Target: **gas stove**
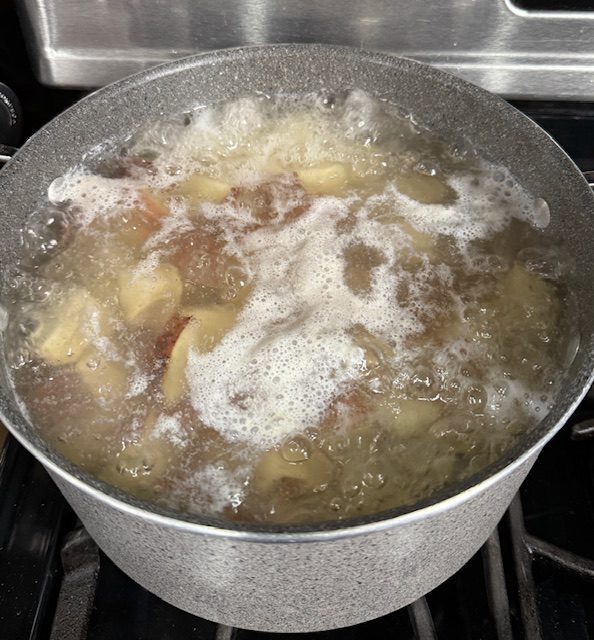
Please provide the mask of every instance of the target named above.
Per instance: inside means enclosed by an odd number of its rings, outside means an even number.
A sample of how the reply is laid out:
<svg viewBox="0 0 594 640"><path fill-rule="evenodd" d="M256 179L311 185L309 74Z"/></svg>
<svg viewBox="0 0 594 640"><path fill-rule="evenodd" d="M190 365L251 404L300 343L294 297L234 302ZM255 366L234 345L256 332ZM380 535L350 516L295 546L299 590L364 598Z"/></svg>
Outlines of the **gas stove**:
<svg viewBox="0 0 594 640"><path fill-rule="evenodd" d="M594 638L594 413L594 393L584 400L567 425L545 448L504 518L480 551L452 578L407 608L362 625L302 636L323 639L376 638L478 640L578 640ZM227 627L189 615L159 600L128 578L98 549L41 466L17 442L0 431L0 640L95 640L124 638L151 639L254 640L272 635ZM0 4L0 82L12 87L22 106L22 130L0 143L15 146L82 95L82 91L43 86L34 77L13 3ZM594 172L594 103L534 99L514 102L515 106L535 120L557 140L583 172ZM291 634L276 634L281 639Z"/></svg>

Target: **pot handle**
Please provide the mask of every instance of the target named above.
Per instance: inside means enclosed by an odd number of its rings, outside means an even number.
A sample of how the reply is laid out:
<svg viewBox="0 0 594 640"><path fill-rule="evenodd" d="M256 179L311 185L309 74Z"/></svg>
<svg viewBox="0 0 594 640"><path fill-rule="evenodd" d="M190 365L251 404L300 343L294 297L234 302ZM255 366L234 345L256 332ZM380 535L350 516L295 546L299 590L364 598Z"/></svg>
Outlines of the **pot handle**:
<svg viewBox="0 0 594 640"><path fill-rule="evenodd" d="M587 171L583 171L582 174L587 181L589 186L594 189L594 170L589 170Z"/></svg>
<svg viewBox="0 0 594 640"><path fill-rule="evenodd" d="M0 144L0 168L7 162L9 161L16 152L18 148L7 145Z"/></svg>
<svg viewBox="0 0 594 640"><path fill-rule="evenodd" d="M7 86L0 82L0 168L13 156L17 149L15 145L21 144L21 136L23 128L23 121L21 105L15 93Z"/></svg>

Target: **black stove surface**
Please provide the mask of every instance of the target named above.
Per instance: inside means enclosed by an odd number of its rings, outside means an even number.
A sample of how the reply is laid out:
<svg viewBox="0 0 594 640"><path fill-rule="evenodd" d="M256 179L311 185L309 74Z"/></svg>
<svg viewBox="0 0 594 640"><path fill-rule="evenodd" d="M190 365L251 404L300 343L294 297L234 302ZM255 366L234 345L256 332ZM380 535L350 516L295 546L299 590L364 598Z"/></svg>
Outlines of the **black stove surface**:
<svg viewBox="0 0 594 640"><path fill-rule="evenodd" d="M516 640L582 640L594 638L594 397L585 399L568 424L545 449L498 528L468 564L445 583L409 607L379 619L350 628L301 636L305 639L365 639ZM96 547L41 466L10 437L0 449L0 640L231 640L258 640L274 635L228 628L192 616L164 603L126 577ZM14 89L23 106L24 136L29 135L81 96L80 92L44 88L35 81L29 65L12 0L0 2L0 81ZM543 126L571 156L582 171L594 171L594 104L526 101L515 105ZM290 634L275 634L281 640Z"/></svg>

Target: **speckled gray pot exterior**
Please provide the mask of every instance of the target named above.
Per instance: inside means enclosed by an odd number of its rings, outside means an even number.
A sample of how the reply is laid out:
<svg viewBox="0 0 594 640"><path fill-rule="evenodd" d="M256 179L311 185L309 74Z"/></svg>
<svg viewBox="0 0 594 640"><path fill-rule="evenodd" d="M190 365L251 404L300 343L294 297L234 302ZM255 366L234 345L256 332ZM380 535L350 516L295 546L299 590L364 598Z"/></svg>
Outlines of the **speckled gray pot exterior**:
<svg viewBox="0 0 594 640"><path fill-rule="evenodd" d="M435 587L464 565L484 542L503 514L533 462L534 456L496 484L435 509L416 512L414 517L385 522L371 533L366 528L343 530L341 537L332 532L309 536L287 536L273 541L241 535L236 537L222 536L177 522L148 522L144 514L114 507L89 495L87 491L54 474L56 482L98 544L120 568L140 584L165 600L185 610L228 625L267 631L303 632L346 626L377 617L406 605Z"/></svg>
<svg viewBox="0 0 594 640"><path fill-rule="evenodd" d="M348 625L373 618L409 603L451 575L480 547L503 513L540 450L566 420L591 384L594 355L594 196L574 165L542 130L502 100L449 75L413 61L351 49L313 45L287 45L220 51L177 61L121 81L85 98L34 136L0 174L0 273L10 274L20 247L20 226L42 200L51 181L107 140L117 140L151 118L256 92L342 91L357 87L398 104L444 136L477 149L488 158L507 166L532 193L548 200L552 220L545 233L564 239L576 262L571 284L578 301L576 315L581 341L575 357L564 372L558 399L548 416L498 461L461 483L411 506L346 521L303 525L250 525L182 515L142 502L87 475L47 446L19 410L4 367L0 367L0 413L12 433L46 466L100 547L130 576L168 602L201 616L231 625L268 631L311 631Z"/></svg>

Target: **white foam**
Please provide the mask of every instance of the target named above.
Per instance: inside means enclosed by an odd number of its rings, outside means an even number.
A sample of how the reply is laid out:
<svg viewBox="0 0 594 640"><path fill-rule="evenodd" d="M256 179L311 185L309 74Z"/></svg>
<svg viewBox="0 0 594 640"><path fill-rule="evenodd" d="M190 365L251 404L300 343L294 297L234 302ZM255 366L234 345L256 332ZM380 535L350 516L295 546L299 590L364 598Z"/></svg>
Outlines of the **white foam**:
<svg viewBox="0 0 594 640"><path fill-rule="evenodd" d="M260 447L273 446L287 436L319 424L333 399L345 390L364 368L364 352L351 338L350 331L355 325L363 325L372 333L389 341L397 352L403 352L405 337L423 328L413 310L399 307L395 302L395 291L399 278L392 268L396 255L385 242L387 233L402 239L402 233L397 227L388 232L384 225L366 219L347 235L339 232L335 224L347 215L349 209L345 202L335 198L319 198L305 214L291 225L264 228L245 236L237 245L251 260L255 288L236 325L215 350L207 354L190 353L187 372L193 405L205 423L231 438L248 441ZM345 265L342 250L356 238L384 248L388 262L378 269L382 273L373 279L370 292L363 296L353 292L342 278Z"/></svg>
<svg viewBox="0 0 594 640"><path fill-rule="evenodd" d="M173 444L177 446L184 446L188 443L181 422L181 415L174 415L160 414L156 421L151 434L151 438L159 438L163 437L167 439Z"/></svg>
<svg viewBox="0 0 594 640"><path fill-rule="evenodd" d="M109 216L112 212L134 207L137 203L139 195L138 190L143 185L130 178L111 179L88 173L83 167L72 171L52 182L48 190L48 198L53 204L68 203L78 212L77 223L82 226L88 225L98 216Z"/></svg>
<svg viewBox="0 0 594 640"><path fill-rule="evenodd" d="M399 192L395 184L383 194L384 202L391 202L414 227L426 233L447 235L455 239L460 248L465 248L469 242L490 237L508 226L513 217L539 228L544 228L549 225L550 215L547 203L541 198L535 199L512 178L508 170L491 164L483 160L473 174L455 174L449 177L448 183L457 193L456 201L448 204L421 204Z"/></svg>
<svg viewBox="0 0 594 640"><path fill-rule="evenodd" d="M230 470L221 465L205 465L205 466L193 474L176 490L176 494L185 501L189 501L189 510L198 513L210 510L221 513L226 506L239 506L243 500L247 478L249 470L245 468Z"/></svg>
<svg viewBox="0 0 594 640"><path fill-rule="evenodd" d="M161 251L152 251L146 255L146 257L137 264L132 271L131 276L132 277L131 284L133 285L140 278L148 275L155 271L160 264L162 259Z"/></svg>
<svg viewBox="0 0 594 640"><path fill-rule="evenodd" d="M344 197L315 197L305 213L290 223L253 229L254 220L228 200L220 204L204 203L200 209L202 216L222 227L228 250L245 262L254 288L237 324L211 353L190 352L186 371L192 404L203 422L228 438L247 442L261 448L273 446L288 436L319 424L329 407L360 375L365 365L365 352L353 337L352 329L359 325L391 346L391 366L409 368L417 353L407 346L407 340L424 329L422 318L439 316L441 310L429 301L428 293L436 282L448 292L452 277L447 267L435 264L421 251L414 273L404 272L399 260L402 250L415 247L415 239L401 226L403 220L425 234L450 236L464 254L473 240L489 237L505 228L514 217L542 229L548 225L550 216L546 202L532 198L505 169L477 160L472 171L452 169L447 182L459 195L452 204L421 204L399 192L394 182L366 201L351 193ZM331 113L310 96L290 115L279 114L275 123L265 116L272 106L267 100L246 98L220 108L198 110L187 128L169 121L138 134L130 147L132 153L150 152L157 155L147 175L113 179L90 175L80 168L53 182L47 194L53 203L69 201L79 213L79 224L89 224L95 217L137 205L140 187L161 189L196 171L225 180L234 186L254 183L278 173L326 162L349 162L360 177L386 164L374 143L388 136L394 151L407 136L416 135L412 120L393 121L390 131L380 116L379 103L362 92L352 92L338 114ZM185 203L172 203L170 214L144 246L148 253L135 269L135 276L154 269L161 259L159 245L192 226ZM346 284L344 252L355 243L374 248L382 258L370 275L370 291L356 293ZM212 495L230 494L228 472L214 467L203 470L203 481L219 488ZM170 416L157 422L156 431L171 438L180 438L178 419ZM374 207L381 205L394 219L390 225L374 216ZM272 199L281 220L294 204ZM141 393L149 382L135 377L128 394ZM397 304L397 292L404 283L408 291L407 303ZM453 346L447 353L461 363L465 356ZM511 397L519 398L524 391L512 388ZM451 308L460 312L460 303L452 298ZM351 227L338 228L351 215ZM480 348L464 343L465 350ZM353 139L359 144L354 156Z"/></svg>
<svg viewBox="0 0 594 640"><path fill-rule="evenodd" d="M95 217L137 205L140 187L163 189L196 172L225 180L234 185L255 183L265 177L298 167L314 166L327 162L344 162L353 166L355 173L363 175L385 163L381 161L382 150L372 144L388 136L392 153L402 139L419 134L409 118L382 115L379 102L360 90L354 90L347 97L338 113L315 107L321 102L317 94L306 95L286 114L281 111L291 100L268 101L257 97L247 97L226 105L197 110L189 126L171 121L157 123L137 134L129 149L130 154L150 153L157 156L152 162L150 173L133 172L133 177L107 178L90 174L83 168L74 169L52 183L48 191L49 201L56 203L68 201L79 209L79 224L89 224ZM460 194L456 202L446 205L422 205L400 193L394 185L380 197L392 202L416 228L431 233L442 233L454 237L460 244L492 234L504 228L513 217L528 221L538 228L547 227L550 216L546 202L529 195L505 168L481 160L473 170L453 173L447 181ZM167 228L159 233L169 234L175 227L175 222L166 221ZM205 207L218 216L222 207ZM274 127L266 115L271 113L277 118ZM353 140L359 143L354 152Z"/></svg>
<svg viewBox="0 0 594 640"><path fill-rule="evenodd" d="M139 370L136 370L132 378L128 391L126 395L127 398L135 397L143 393L147 389L152 377L144 373Z"/></svg>

